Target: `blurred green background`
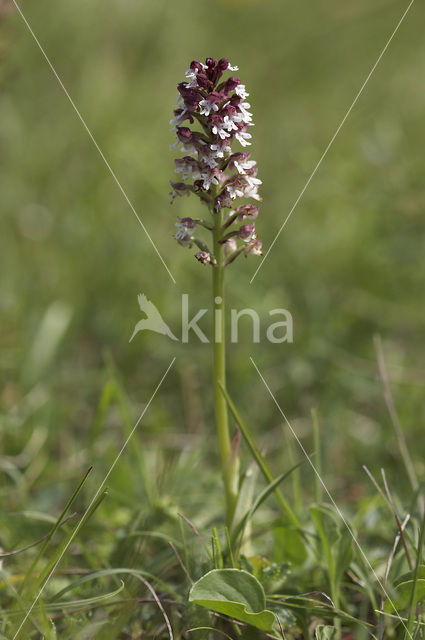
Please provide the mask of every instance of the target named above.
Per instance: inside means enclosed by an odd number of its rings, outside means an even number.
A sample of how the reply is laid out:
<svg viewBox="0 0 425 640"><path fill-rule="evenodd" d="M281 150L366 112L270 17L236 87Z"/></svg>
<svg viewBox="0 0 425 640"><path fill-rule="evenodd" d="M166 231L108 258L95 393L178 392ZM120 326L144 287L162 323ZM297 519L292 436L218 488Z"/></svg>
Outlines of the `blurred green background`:
<svg viewBox="0 0 425 640"><path fill-rule="evenodd" d="M258 161L263 200L257 227L267 249L406 7L406 1L266 0L201 2L42 0L21 2L24 13L175 278L173 284L18 13L4 1L1 6L0 90L1 322L2 491L5 510L28 509L55 512L89 463L100 481L126 435L122 414L112 404L99 419L98 404L107 380L118 380L127 397L128 424L133 425L173 356L177 361L135 435L135 445L122 458L110 480L112 500L121 505L144 496L128 463L138 447L147 454L148 467L175 502L194 512L205 499L200 475L219 492L219 478L204 471L214 467L210 348L194 339L186 346L147 332L127 342L140 316L136 295L143 291L157 306L174 331L180 332L180 294L189 292L192 309L210 306L210 273L172 239L176 215L198 215L197 200L180 199L170 206L168 179L175 179L170 122L178 84L193 58L228 56L247 86L254 115L252 157ZM257 258L241 259L227 272L228 303L234 308L255 307L266 323L269 308L288 308L294 317L294 344L254 344L246 321L239 344L229 346L229 390L279 474L289 465L288 432L248 357L254 357L308 451L312 452L310 409L318 409L325 454L325 480L341 500L357 500L371 489L360 465L392 470L392 482L402 491L407 482L377 375L373 334L382 336L395 401L419 472L423 471L425 267L424 115L425 109L423 26L425 7L416 2L254 282L248 284L258 264ZM177 490L172 478L175 465L187 464L200 480ZM302 476L308 494L312 482L309 469Z"/></svg>

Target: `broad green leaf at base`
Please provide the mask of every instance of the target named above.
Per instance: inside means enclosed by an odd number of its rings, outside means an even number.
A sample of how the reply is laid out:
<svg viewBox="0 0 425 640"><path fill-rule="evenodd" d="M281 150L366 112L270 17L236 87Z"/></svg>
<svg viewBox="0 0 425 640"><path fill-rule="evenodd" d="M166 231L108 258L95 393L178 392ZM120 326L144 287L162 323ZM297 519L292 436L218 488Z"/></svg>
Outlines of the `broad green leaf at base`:
<svg viewBox="0 0 425 640"><path fill-rule="evenodd" d="M264 631L272 631L276 619L274 613L266 609L266 603L264 590L258 580L246 571L235 569L215 569L206 574L192 586L189 595L189 601L253 626Z"/></svg>

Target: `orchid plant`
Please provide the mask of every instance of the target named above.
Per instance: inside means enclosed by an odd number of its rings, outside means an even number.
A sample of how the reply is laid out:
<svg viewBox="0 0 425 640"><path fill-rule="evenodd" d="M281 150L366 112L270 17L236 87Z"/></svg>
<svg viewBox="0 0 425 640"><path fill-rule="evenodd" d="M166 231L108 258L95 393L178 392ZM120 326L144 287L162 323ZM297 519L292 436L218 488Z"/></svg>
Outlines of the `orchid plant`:
<svg viewBox="0 0 425 640"><path fill-rule="evenodd" d="M232 439L230 435L227 404L222 391L226 386L224 270L241 255L262 255L262 243L255 232L255 223L260 207L251 203L238 203L239 199L262 201L257 189L261 183L255 161L250 159L250 152L233 150L235 141L245 148L251 144L249 129L253 125L250 104L245 100L249 95L238 77L233 76L223 79L223 72L239 70L225 58L218 59L207 58L204 64L194 59L186 73L186 80L178 84L179 96L171 123L176 131L176 142L170 148L180 148L185 155L175 160L176 172L181 173L183 182L171 182L172 198L194 194L208 210L210 216L199 218L178 218L175 239L185 248L197 247L195 257L199 262L212 268L213 305L215 310L213 331L214 339L214 399L217 435L226 499L227 526L231 527L238 497L239 486L238 433ZM209 241L204 241L197 233L202 230L210 233Z"/></svg>

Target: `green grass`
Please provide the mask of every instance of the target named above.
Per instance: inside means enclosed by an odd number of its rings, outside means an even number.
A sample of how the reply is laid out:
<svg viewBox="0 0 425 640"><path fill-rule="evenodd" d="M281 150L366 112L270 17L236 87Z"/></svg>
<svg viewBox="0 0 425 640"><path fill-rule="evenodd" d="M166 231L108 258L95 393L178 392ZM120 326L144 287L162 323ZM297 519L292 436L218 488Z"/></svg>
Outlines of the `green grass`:
<svg viewBox="0 0 425 640"><path fill-rule="evenodd" d="M231 536L225 529L214 432L210 348L193 340L185 346L161 336L141 334L128 344L138 313L137 294L143 292L155 303L176 333L180 326L180 294L189 293L192 306L209 308L209 273L172 240L175 215L197 215L197 203L183 198L170 207L168 179L173 179L172 133L168 124L176 97L176 87L191 59L226 55L237 65L250 94L256 125L252 149L263 184L263 201L257 227L267 250L407 4L399 1L340 3L335 0L194 2L83 1L23 3L22 9L177 281L174 286L17 12L0 10L0 181L1 363L0 546L8 552L23 548L54 532L50 541L4 558L0 591L0 638L12 638L66 543L81 524L21 631L20 639L168 638L166 620L146 580L166 610L175 638L208 638L208 631L187 632L192 627L215 627L209 637L264 638L263 631L239 625L188 602L190 585L208 571L236 566L254 575L265 591L267 608L278 614L287 638L313 638L318 624L336 628L337 638L409 638L318 481L250 361L252 356L330 491L410 633L419 639L423 588L421 495L425 470L423 436L425 371L423 364L425 202L423 185L425 132L423 117L425 106L422 4L416 2L254 282L248 284L258 264L254 259L236 261L227 284L227 302L236 309L254 307L265 320L270 308L287 307L294 317L293 345L252 344L248 321L228 355L228 393L271 475L266 481L244 440L241 445L242 464L255 499L267 495L249 521L245 543L228 549ZM413 490L385 401L373 336L380 335L394 404L420 488ZM174 355L176 362L107 481L107 493L86 522L80 520ZM400 540L386 578L386 568L398 529L391 509L362 469L364 464L379 481L383 467L400 522L410 513L404 536L413 567ZM90 466L94 466L67 514L75 516L54 527ZM281 502L289 505L299 526L289 525ZM266 489L275 477L282 500ZM332 637L333 630L318 628L317 637Z"/></svg>

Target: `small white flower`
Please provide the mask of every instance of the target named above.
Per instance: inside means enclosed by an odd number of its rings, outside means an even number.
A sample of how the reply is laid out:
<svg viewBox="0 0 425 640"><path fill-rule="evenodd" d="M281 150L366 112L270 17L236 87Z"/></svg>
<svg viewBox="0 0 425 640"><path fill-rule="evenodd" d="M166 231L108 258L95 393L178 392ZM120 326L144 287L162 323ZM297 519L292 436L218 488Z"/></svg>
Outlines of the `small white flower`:
<svg viewBox="0 0 425 640"><path fill-rule="evenodd" d="M169 123L172 125L177 126L181 124L184 121L186 112L187 112L187 109L184 107L182 112L178 115L173 118Z"/></svg>
<svg viewBox="0 0 425 640"><path fill-rule="evenodd" d="M202 172L201 175L201 179L203 179L203 188L207 190L210 188L211 184L215 185L219 185L219 181L216 175L212 172Z"/></svg>
<svg viewBox="0 0 425 640"><path fill-rule="evenodd" d="M176 173L182 173L182 179L185 180L187 179L191 172L194 179L200 178L201 174L199 170L195 164L184 162L178 164L177 168L175 170Z"/></svg>
<svg viewBox="0 0 425 640"><path fill-rule="evenodd" d="M258 185L262 184L262 181L259 179L248 175L246 175L246 179L250 186L253 187L257 188L257 184Z"/></svg>
<svg viewBox="0 0 425 640"><path fill-rule="evenodd" d="M220 138L223 139L230 137L230 133L227 132L225 128L224 123L219 125L215 124L212 128L212 131L214 135L219 135Z"/></svg>
<svg viewBox="0 0 425 640"><path fill-rule="evenodd" d="M189 82L185 83L186 88L193 88L198 86L197 80L198 68L192 69L191 68L186 71L185 75ZM204 64L200 63L203 69L204 69L208 68Z"/></svg>
<svg viewBox="0 0 425 640"><path fill-rule="evenodd" d="M237 95L243 99L244 99L249 96L249 93L247 92L246 91L245 85L241 84L239 84L235 89L235 91L236 95Z"/></svg>
<svg viewBox="0 0 425 640"><path fill-rule="evenodd" d="M174 224L178 229L174 235L174 237L182 246L190 248L192 245L192 241L191 230L187 227L181 223L178 222Z"/></svg>
<svg viewBox="0 0 425 640"><path fill-rule="evenodd" d="M223 158L225 153L229 153L231 152L231 148L230 146L225 144L224 145L220 145L212 144L214 145L210 145L211 150L215 153L214 157L219 158Z"/></svg>
<svg viewBox="0 0 425 640"><path fill-rule="evenodd" d="M248 139L252 138L252 135L247 132L242 131L235 134L235 138L239 141L242 146L249 146L251 143L247 141Z"/></svg>
<svg viewBox="0 0 425 640"><path fill-rule="evenodd" d="M211 110L216 111L218 111L219 108L217 104L209 102L208 100L202 100L198 103L201 108L200 114L203 115L209 116L211 112Z"/></svg>
<svg viewBox="0 0 425 640"><path fill-rule="evenodd" d="M240 111L242 115L241 120L246 123L252 123L252 116L253 114L246 109L249 109L251 105L249 103L245 102L238 105L239 111Z"/></svg>
<svg viewBox="0 0 425 640"><path fill-rule="evenodd" d="M226 115L223 120L223 127L229 132L231 132L233 130L238 130L238 129L233 120L233 119Z"/></svg>
<svg viewBox="0 0 425 640"><path fill-rule="evenodd" d="M255 255L261 256L263 254L262 249L262 241L259 240L257 234L255 233L254 232L244 251L245 257L250 253L252 253Z"/></svg>
<svg viewBox="0 0 425 640"><path fill-rule="evenodd" d="M235 66L230 65L230 64L229 62L228 69L228 70L235 71L239 70L239 67L235 65Z"/></svg>
<svg viewBox="0 0 425 640"><path fill-rule="evenodd" d="M188 78L188 82L186 83L185 84L186 88L193 88L198 86L197 79L198 70L196 68L193 70L191 69L187 70L185 74L186 78Z"/></svg>
<svg viewBox="0 0 425 640"><path fill-rule="evenodd" d="M229 194L230 198L233 200L237 198L245 196L244 195L244 191L239 186L230 184L226 186L226 189Z"/></svg>
<svg viewBox="0 0 425 640"><path fill-rule="evenodd" d="M209 168L212 169L218 166L218 163L216 162L214 153L209 154L209 153L202 152L200 160Z"/></svg>
<svg viewBox="0 0 425 640"><path fill-rule="evenodd" d="M258 193L258 189L256 185L247 185L245 189L244 190L244 196L248 198L252 198L256 200L261 200L261 198Z"/></svg>
<svg viewBox="0 0 425 640"><path fill-rule="evenodd" d="M175 225L178 229L176 233L175 234L176 239L181 239L189 233L189 229L185 225L180 222L176 222Z"/></svg>
<svg viewBox="0 0 425 640"><path fill-rule="evenodd" d="M256 244L250 249L250 253L253 253L254 255L261 256L263 255L263 251L262 251L261 247Z"/></svg>
<svg viewBox="0 0 425 640"><path fill-rule="evenodd" d="M251 169L256 165L256 161L248 160L243 161L239 161L235 160L233 164L237 169L240 174L245 174L245 171Z"/></svg>

